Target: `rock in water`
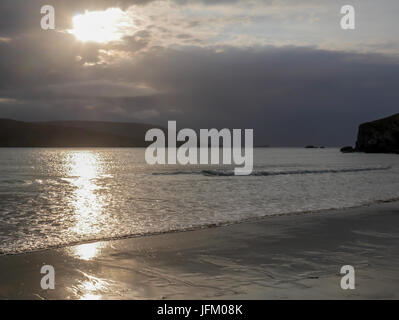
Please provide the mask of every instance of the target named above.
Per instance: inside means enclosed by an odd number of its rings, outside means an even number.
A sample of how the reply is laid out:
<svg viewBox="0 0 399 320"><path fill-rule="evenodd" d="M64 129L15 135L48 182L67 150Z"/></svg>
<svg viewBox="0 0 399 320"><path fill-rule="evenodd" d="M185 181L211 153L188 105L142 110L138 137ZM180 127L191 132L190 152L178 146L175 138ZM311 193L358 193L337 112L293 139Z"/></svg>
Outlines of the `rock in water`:
<svg viewBox="0 0 399 320"><path fill-rule="evenodd" d="M356 145L356 151L371 153L399 153L399 114L396 114L389 117L374 121L362 124L359 127L358 135Z"/></svg>
<svg viewBox="0 0 399 320"><path fill-rule="evenodd" d="M351 146L346 146L344 147L343 147L339 150L343 153L350 153L355 152L355 149Z"/></svg>

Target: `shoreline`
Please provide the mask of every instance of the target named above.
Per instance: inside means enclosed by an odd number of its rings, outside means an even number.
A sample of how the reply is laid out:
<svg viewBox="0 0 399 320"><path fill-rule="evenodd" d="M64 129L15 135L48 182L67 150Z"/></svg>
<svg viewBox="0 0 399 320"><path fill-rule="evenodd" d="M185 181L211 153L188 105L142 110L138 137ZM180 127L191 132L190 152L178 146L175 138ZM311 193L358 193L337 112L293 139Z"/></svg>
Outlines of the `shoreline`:
<svg viewBox="0 0 399 320"><path fill-rule="evenodd" d="M103 242L134 239L179 233L198 231L210 229L219 228L248 223L264 222L270 219L281 217L299 216L303 216L350 210L354 209L367 208L371 206L388 203L397 203L399 208L399 198L391 198L393 199L381 200L377 200L373 202L352 206L341 208L331 208L308 211L310 210L274 214L257 217L252 217L235 221L230 221L200 225L183 229L174 229L166 231L151 232L140 234L133 234L85 240L73 242L65 244L51 246L44 248L33 249L20 252L12 252L8 253L0 252L0 258L4 256L10 256L21 255L49 250L65 249L65 248L94 243Z"/></svg>
<svg viewBox="0 0 399 320"><path fill-rule="evenodd" d="M399 201L345 209L331 210L308 214L293 214L263 217L253 221L241 222L214 228L202 228L190 231L168 233L105 241L97 241L73 246L0 256L0 299L7 299L295 299L299 298L310 299L372 299L376 298L399 299L399 230ZM340 287L340 267L347 264L355 266L357 289L344 291ZM56 290L42 290L40 286L40 267L46 264L54 266L56 275Z"/></svg>

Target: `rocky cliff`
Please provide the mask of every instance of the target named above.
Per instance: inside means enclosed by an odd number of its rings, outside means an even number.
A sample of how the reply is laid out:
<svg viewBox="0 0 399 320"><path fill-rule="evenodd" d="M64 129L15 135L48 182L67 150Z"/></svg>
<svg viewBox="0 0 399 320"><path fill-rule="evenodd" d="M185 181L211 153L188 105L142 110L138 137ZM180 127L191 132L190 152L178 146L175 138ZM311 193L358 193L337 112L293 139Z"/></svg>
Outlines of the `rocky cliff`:
<svg viewBox="0 0 399 320"><path fill-rule="evenodd" d="M372 153L399 153L399 114L396 114L389 117L374 121L362 124L359 127L358 135L356 145L356 151Z"/></svg>

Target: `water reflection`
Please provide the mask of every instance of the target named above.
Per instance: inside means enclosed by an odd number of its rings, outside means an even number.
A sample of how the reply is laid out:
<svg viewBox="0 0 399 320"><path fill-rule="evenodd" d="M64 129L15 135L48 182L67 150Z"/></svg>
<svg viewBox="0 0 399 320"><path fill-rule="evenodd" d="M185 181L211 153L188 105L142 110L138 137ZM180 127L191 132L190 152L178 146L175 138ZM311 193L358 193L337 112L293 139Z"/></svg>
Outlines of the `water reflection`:
<svg viewBox="0 0 399 320"><path fill-rule="evenodd" d="M71 288L71 290L80 300L97 300L101 299L104 293L109 293L112 282L90 275L82 271L80 271L85 279L85 280L77 282L79 283Z"/></svg>
<svg viewBox="0 0 399 320"><path fill-rule="evenodd" d="M92 259L98 255L104 247L104 244L100 242L94 242L96 243L91 243L79 245L71 248L73 252L71 253L76 257L77 257L82 260L86 260L87 261Z"/></svg>
<svg viewBox="0 0 399 320"><path fill-rule="evenodd" d="M104 169L101 164L101 154L90 151L79 150L68 152L66 156L67 164L68 181L74 188L73 194L70 198L70 205L73 210L73 217L74 225L70 231L78 236L85 237L92 235L97 235L101 230L102 221L104 221L103 211L105 204L105 200L103 195L101 195L101 186L98 185L99 178L102 174ZM98 251L98 244L88 244L74 247L76 251L75 254L85 260L91 259L97 255Z"/></svg>

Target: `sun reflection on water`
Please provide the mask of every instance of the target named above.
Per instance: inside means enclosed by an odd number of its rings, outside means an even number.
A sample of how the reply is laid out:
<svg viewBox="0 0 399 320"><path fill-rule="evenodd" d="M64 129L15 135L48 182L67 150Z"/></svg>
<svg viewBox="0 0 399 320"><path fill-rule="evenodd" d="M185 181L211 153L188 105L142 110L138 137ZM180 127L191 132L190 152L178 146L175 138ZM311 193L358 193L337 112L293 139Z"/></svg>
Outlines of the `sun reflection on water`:
<svg viewBox="0 0 399 320"><path fill-rule="evenodd" d="M98 179L102 174L104 169L101 163L100 154L90 151L80 150L76 151L68 152L66 157L68 181L74 188L73 194L70 198L70 205L73 210L73 216L74 224L70 231L74 234L84 237L92 235L97 235L101 230L101 224L104 219L103 212L105 204L105 199L101 192L101 187L98 183ZM95 257L98 252L98 244L85 244L87 245L76 246L76 255L85 260Z"/></svg>
<svg viewBox="0 0 399 320"><path fill-rule="evenodd" d="M65 152L63 173L65 176L64 180L68 182L68 210L65 211L71 215L66 217L71 223L69 230L70 236L74 239L81 239L82 241L101 237L110 223L110 216L105 209L111 198L111 192L107 187L104 181L112 176L107 171L104 155L100 152L87 150L69 150ZM107 277L103 278L78 270L83 276L75 282L69 289L75 298L86 300L91 300L102 299L104 294L108 295L114 292L115 283ZM92 242L66 248L65 252L69 255L74 257L82 261L89 261L98 258L108 245L103 242Z"/></svg>

